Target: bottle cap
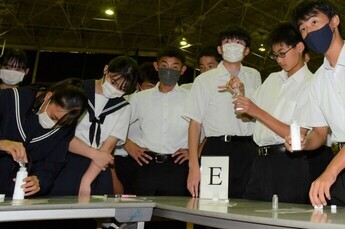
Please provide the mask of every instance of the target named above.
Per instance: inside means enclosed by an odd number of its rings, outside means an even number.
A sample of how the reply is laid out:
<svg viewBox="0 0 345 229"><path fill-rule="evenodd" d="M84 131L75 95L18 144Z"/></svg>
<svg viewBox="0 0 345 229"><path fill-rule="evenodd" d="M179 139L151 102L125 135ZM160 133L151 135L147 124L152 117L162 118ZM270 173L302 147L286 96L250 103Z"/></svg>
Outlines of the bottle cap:
<svg viewBox="0 0 345 229"><path fill-rule="evenodd" d="M18 162L20 166L21 167L25 167L25 162L22 160Z"/></svg>
<svg viewBox="0 0 345 229"><path fill-rule="evenodd" d="M19 171L26 171L26 167L20 167Z"/></svg>

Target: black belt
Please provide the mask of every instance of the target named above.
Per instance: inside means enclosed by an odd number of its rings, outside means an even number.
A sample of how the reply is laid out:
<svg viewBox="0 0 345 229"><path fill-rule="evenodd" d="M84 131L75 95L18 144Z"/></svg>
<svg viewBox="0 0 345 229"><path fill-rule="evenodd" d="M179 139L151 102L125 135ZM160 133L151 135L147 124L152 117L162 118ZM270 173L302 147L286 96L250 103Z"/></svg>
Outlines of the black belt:
<svg viewBox="0 0 345 229"><path fill-rule="evenodd" d="M258 155L261 156L265 156L277 153L283 153L287 151L285 146L283 145L285 144L280 144L276 145L269 145L256 148L258 149Z"/></svg>
<svg viewBox="0 0 345 229"><path fill-rule="evenodd" d="M252 136L241 136L225 135L221 135L223 136L218 136L206 137L209 139L218 139L224 142L248 142L252 141Z"/></svg>
<svg viewBox="0 0 345 229"><path fill-rule="evenodd" d="M156 163L165 163L169 161L173 161L173 158L171 154L163 154L150 151L146 152L144 152L153 158Z"/></svg>

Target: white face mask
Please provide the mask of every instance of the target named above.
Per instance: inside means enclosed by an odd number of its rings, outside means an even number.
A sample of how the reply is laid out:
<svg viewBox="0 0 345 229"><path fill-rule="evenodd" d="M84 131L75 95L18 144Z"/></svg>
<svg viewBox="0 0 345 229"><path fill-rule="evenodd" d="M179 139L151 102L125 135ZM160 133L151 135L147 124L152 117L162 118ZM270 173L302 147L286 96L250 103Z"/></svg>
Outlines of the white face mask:
<svg viewBox="0 0 345 229"><path fill-rule="evenodd" d="M119 90L116 88L106 80L105 81L102 85L102 88L103 94L106 98L113 99L111 98L121 97L124 93L123 91Z"/></svg>
<svg viewBox="0 0 345 229"><path fill-rule="evenodd" d="M42 127L42 128L46 129L50 129L54 127L56 123L50 118L46 111L48 106L50 102L50 99L49 101L44 112L43 112L38 115L39 117L39 122ZM44 103L43 103L40 108L41 109Z"/></svg>
<svg viewBox="0 0 345 229"><path fill-rule="evenodd" d="M19 83L23 80L25 73L23 72L13 70L5 69L0 69L0 78L5 84L10 85L15 85Z"/></svg>
<svg viewBox="0 0 345 229"><path fill-rule="evenodd" d="M243 45L236 43L227 43L223 45L222 46L223 53L222 55L223 59L227 61L232 63L240 61L243 59L243 52L245 47Z"/></svg>

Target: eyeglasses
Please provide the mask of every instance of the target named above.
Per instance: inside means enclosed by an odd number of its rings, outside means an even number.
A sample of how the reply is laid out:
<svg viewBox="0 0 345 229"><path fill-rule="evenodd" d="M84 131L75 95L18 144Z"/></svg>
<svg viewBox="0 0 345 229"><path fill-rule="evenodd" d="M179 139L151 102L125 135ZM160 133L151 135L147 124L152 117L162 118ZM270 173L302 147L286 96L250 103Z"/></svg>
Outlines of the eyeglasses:
<svg viewBox="0 0 345 229"><path fill-rule="evenodd" d="M272 60L276 60L278 57L283 58L285 58L286 54L293 48L297 45L293 45L293 46L286 51L287 52L282 52L276 53L272 52L269 56Z"/></svg>

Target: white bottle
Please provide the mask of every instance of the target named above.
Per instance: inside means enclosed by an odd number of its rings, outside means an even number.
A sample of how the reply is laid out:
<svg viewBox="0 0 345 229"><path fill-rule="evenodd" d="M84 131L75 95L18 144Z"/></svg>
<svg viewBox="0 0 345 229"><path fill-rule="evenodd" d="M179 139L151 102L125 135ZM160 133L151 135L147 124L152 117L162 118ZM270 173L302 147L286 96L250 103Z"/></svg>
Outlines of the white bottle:
<svg viewBox="0 0 345 229"><path fill-rule="evenodd" d="M295 121L294 120L290 126L291 144L292 150L295 151L301 150L301 143L300 132L300 128L299 124Z"/></svg>
<svg viewBox="0 0 345 229"><path fill-rule="evenodd" d="M22 180L28 176L28 171L27 173L26 167L20 167L19 171L17 172L15 186L13 196L13 200L20 200L24 199L24 193L25 195L23 188L20 187L24 184L26 183Z"/></svg>
<svg viewBox="0 0 345 229"><path fill-rule="evenodd" d="M278 195L276 194L274 194L272 198L272 208L273 210L277 210L278 208Z"/></svg>

